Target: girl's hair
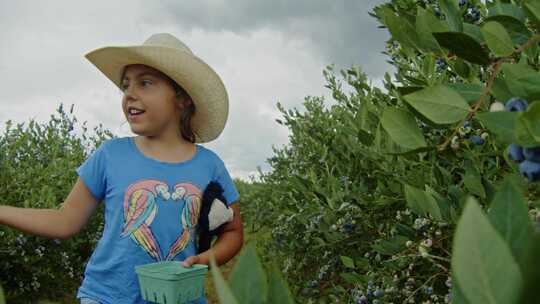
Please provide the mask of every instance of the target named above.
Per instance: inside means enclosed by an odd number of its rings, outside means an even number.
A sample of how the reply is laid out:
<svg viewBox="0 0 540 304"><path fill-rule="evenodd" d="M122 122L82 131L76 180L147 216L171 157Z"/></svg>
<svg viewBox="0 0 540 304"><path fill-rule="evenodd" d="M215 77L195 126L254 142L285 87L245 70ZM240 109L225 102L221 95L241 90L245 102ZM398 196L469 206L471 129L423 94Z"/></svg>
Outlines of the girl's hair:
<svg viewBox="0 0 540 304"><path fill-rule="evenodd" d="M189 94L174 80L164 73L156 69L159 72L169 81L176 93L177 98L180 100L185 101L189 100L190 101L188 106L183 108L180 117L180 129L182 137L186 140L192 143L195 143L195 135L191 125L191 121L196 109L193 101ZM126 66L124 68L120 79L123 80L125 73Z"/></svg>
<svg viewBox="0 0 540 304"><path fill-rule="evenodd" d="M166 75L165 75L170 81L176 93L177 97L184 101L189 100L189 105L182 110L180 117L180 130L183 138L191 143L195 143L195 136L191 126L191 120L195 112L195 106L193 101L187 92L179 85L176 82Z"/></svg>

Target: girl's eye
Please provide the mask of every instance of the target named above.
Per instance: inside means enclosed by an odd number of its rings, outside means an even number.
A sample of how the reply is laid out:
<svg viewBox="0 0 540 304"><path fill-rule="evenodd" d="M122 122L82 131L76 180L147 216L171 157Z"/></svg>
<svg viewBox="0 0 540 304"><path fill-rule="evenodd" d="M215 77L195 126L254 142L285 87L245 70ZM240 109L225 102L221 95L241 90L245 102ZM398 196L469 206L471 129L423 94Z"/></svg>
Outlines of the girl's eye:
<svg viewBox="0 0 540 304"><path fill-rule="evenodd" d="M128 83L125 83L121 84L121 89L122 91L126 91L129 86L129 85Z"/></svg>
<svg viewBox="0 0 540 304"><path fill-rule="evenodd" d="M142 80L141 82L143 86L147 86L153 83L149 80Z"/></svg>

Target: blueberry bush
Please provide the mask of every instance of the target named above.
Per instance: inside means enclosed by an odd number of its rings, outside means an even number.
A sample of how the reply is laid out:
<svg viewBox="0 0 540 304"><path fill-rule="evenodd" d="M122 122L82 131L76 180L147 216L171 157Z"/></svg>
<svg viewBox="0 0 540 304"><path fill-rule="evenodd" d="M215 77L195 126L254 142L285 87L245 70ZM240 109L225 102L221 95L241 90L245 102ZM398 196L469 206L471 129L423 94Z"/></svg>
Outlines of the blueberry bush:
<svg viewBox="0 0 540 304"><path fill-rule="evenodd" d="M67 112L61 104L47 122L31 121L14 125L10 120L6 123L4 133L0 135L0 188L1 204L30 208L58 208L71 189L76 178L76 169L102 141L113 136L110 132L99 126L90 131L85 123L79 124L73 114L73 105ZM5 289L7 303L28 303L37 299L46 299L59 300L74 292L80 284L85 264L101 234L103 219L99 209L84 230L76 236L68 240L50 239L25 234L5 226L0 226L0 283Z"/></svg>
<svg viewBox="0 0 540 304"><path fill-rule="evenodd" d="M301 109L285 109L278 103L282 116L277 123L289 128L289 144L276 148L268 161L273 170L261 174L261 181L251 195L260 199L242 209L267 210L261 229L271 234L263 244L265 259L277 260L299 302L384 303L526 303L528 287L540 276L524 265L535 265L536 223L540 221L537 181L540 177L540 92L540 6L538 1L414 0L393 0L373 8L371 13L391 35L384 52L397 72L392 76L386 73L382 88L373 87L359 66L337 72L330 65L323 73L332 96L331 102L315 96L307 96Z"/></svg>
<svg viewBox="0 0 540 304"><path fill-rule="evenodd" d="M220 303L227 304L252 303L270 303L291 304L295 303L288 287L287 283L283 278L281 273L275 265L267 265L266 269L260 261L255 245L251 243L243 250L229 276L226 282L216 265L214 260L211 261L211 269L213 281Z"/></svg>

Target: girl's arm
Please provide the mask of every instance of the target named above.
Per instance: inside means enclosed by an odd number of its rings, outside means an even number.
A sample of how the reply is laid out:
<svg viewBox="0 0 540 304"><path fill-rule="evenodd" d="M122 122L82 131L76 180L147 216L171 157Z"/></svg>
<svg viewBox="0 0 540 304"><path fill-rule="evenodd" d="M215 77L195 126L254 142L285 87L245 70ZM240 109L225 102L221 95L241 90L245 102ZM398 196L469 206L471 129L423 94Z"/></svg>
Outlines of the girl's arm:
<svg viewBox="0 0 540 304"><path fill-rule="evenodd" d="M51 238L66 239L74 235L82 229L95 210L98 203L94 197L85 185L83 181L78 178L74 186L66 199L59 209L44 209L22 208L7 206L0 206L0 225L6 225L27 233Z"/></svg>
<svg viewBox="0 0 540 304"><path fill-rule="evenodd" d="M210 265L210 256L214 255L217 265L222 265L234 257L240 250L243 244L243 224L240 215L239 204L234 202L231 206L234 212L233 221L225 224L222 234L218 236L218 238L214 244L209 250L197 255L189 257L183 262L183 266L188 267L194 264L203 264Z"/></svg>

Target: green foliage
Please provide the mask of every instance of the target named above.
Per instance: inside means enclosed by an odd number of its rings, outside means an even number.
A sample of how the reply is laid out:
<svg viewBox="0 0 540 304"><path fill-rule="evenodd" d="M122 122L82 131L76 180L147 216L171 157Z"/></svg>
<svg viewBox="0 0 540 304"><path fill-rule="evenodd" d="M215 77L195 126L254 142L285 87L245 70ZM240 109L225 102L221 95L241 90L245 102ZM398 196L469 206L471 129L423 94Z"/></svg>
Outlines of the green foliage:
<svg viewBox="0 0 540 304"><path fill-rule="evenodd" d="M268 159L273 171L263 174L251 196L262 198L264 205L256 205L257 211L266 210L263 229L271 230L271 235L264 244L265 256L278 260L296 297L302 302L334 301L362 303L387 302L450 302L452 297L456 303L517 303L531 280L540 275L525 268L526 263L534 264L532 239L536 237L530 226L530 217L539 221L538 184L523 185L523 178L507 179L519 171L518 166L507 158L507 145L514 142L527 147L540 146L539 73L540 65L538 8L535 1L508 1L484 4L475 0L459 3L453 0L435 1L393 0L374 8L372 13L391 34L385 52L397 72L392 76L385 74L384 90L370 86L366 75L357 66L341 71L339 79L331 66L324 70L327 86L334 100L329 103L319 97L306 97L303 110L278 108L284 116L277 122L290 129L289 145L274 149L274 155ZM530 104L525 112L488 112L491 103L504 102L515 96L526 99ZM456 225L465 205L466 211L456 231ZM248 210L253 207L247 202L242 210ZM489 209L487 218L480 208Z"/></svg>
<svg viewBox="0 0 540 304"><path fill-rule="evenodd" d="M5 301L5 297L3 289L1 285L0 286L0 304L4 304L6 303Z"/></svg>
<svg viewBox="0 0 540 304"><path fill-rule="evenodd" d="M459 222L455 235L455 243L452 260L454 274L465 297L472 303L516 303L522 287L522 278L517 264L508 246L482 213L480 208L474 200L470 199Z"/></svg>
<svg viewBox="0 0 540 304"><path fill-rule="evenodd" d="M97 126L91 134L84 123L80 127L72 113L73 107L67 113L61 104L56 114L50 116L49 121L41 123L33 120L15 125L8 120L4 133L0 135L0 194L2 198L2 204L28 208L58 208L70 191L77 176L75 170L103 140L112 136L109 132ZM5 226L0 226L0 281L6 290L6 300L10 303L25 303L38 298L60 299L65 297L67 293L73 293L81 282L84 266L101 234L103 222L101 212L97 211L91 221L81 233L68 240L55 240L34 236L26 235Z"/></svg>
<svg viewBox="0 0 540 304"><path fill-rule="evenodd" d="M226 283L216 265L213 256L211 262L211 270L220 303L228 304L241 303L274 303L293 304L294 301L289 291L288 286L277 268L273 266L267 271L265 271L259 259L254 245L251 244L246 246L235 265L229 278L229 284Z"/></svg>

